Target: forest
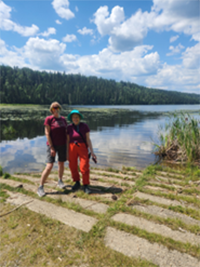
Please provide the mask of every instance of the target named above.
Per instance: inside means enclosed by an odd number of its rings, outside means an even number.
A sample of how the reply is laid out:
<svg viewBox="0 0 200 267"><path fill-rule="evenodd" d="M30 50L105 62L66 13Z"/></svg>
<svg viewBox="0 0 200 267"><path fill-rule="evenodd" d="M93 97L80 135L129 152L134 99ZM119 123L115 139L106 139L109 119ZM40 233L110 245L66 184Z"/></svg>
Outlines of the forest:
<svg viewBox="0 0 200 267"><path fill-rule="evenodd" d="M58 101L62 104L77 105L144 105L167 104L200 104L200 94L195 94L183 93L175 91L169 91L143 87L134 83L121 81L109 80L92 76L87 77L80 74L68 74L56 72L36 71L26 68L11 67L2 65L0 68L0 99L1 103L20 104L48 104L54 101Z"/></svg>

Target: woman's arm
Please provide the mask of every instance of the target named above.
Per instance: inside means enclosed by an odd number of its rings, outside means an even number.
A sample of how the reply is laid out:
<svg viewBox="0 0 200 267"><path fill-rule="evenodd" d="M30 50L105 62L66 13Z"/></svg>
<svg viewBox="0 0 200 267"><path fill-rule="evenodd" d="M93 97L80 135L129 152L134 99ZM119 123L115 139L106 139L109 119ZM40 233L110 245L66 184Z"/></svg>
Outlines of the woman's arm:
<svg viewBox="0 0 200 267"><path fill-rule="evenodd" d="M66 157L69 162L69 146L70 138L68 134L67 135L67 153Z"/></svg>
<svg viewBox="0 0 200 267"><path fill-rule="evenodd" d="M86 134L86 141L91 153L91 155L96 161L97 159L97 158L95 154L94 153L91 140L90 138L90 134L88 131Z"/></svg>
<svg viewBox="0 0 200 267"><path fill-rule="evenodd" d="M49 125L45 125L45 134L51 150L51 155L54 157L56 153L55 154L55 149L54 149L50 134L50 126Z"/></svg>

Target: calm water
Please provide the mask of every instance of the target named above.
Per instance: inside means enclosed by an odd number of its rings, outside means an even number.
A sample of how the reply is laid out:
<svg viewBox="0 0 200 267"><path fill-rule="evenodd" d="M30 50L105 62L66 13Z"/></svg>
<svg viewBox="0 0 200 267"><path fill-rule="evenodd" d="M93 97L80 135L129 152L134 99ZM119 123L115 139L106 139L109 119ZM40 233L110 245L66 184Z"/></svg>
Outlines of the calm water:
<svg viewBox="0 0 200 267"><path fill-rule="evenodd" d="M153 142L158 142L157 134L159 126L165 124L168 118L163 112L182 110L192 110L197 117L200 107L199 105L171 105L161 106L158 105L154 106L85 106L83 107L113 108L126 109L127 111L123 116L96 118L94 114L87 122L91 130L91 138L94 149L98 159L98 163L96 166L91 160L91 166L120 168L123 166L133 166L138 169L142 169L157 160L152 152L153 148ZM34 172L42 171L45 165L46 159L46 137L44 136L43 121L12 121L0 122L8 127L11 123L14 129L18 129L18 136L9 141L3 140L4 135L0 144L1 153L0 164L3 168L4 172L14 173L15 172ZM67 167L69 163L65 163Z"/></svg>

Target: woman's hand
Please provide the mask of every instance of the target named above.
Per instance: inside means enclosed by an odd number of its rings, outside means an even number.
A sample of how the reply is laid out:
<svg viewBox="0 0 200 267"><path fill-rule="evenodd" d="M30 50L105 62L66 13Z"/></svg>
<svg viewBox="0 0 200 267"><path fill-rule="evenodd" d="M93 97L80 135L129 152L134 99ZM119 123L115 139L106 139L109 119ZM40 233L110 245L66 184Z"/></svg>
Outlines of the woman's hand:
<svg viewBox="0 0 200 267"><path fill-rule="evenodd" d="M96 164L97 161L97 158L95 154L93 153L91 153L92 158Z"/></svg>
<svg viewBox="0 0 200 267"><path fill-rule="evenodd" d="M52 147L50 148L51 154L52 155L50 156L55 157L56 153L55 149Z"/></svg>

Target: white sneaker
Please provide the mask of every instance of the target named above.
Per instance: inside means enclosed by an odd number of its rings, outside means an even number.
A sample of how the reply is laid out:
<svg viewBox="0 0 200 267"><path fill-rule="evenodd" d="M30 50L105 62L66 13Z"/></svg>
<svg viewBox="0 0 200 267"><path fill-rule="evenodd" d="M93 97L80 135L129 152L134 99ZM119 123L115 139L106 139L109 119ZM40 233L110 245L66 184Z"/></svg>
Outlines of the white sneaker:
<svg viewBox="0 0 200 267"><path fill-rule="evenodd" d="M44 191L44 190L43 186L40 186L37 191L38 196L41 197L45 196L46 194Z"/></svg>
<svg viewBox="0 0 200 267"><path fill-rule="evenodd" d="M57 186L62 189L66 187L65 186L62 180L59 180Z"/></svg>

